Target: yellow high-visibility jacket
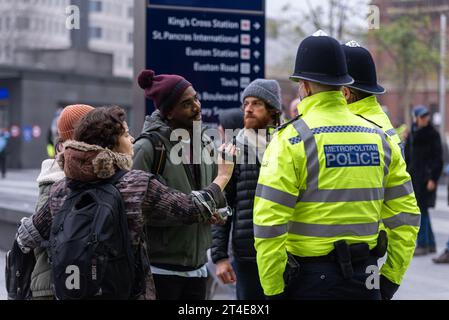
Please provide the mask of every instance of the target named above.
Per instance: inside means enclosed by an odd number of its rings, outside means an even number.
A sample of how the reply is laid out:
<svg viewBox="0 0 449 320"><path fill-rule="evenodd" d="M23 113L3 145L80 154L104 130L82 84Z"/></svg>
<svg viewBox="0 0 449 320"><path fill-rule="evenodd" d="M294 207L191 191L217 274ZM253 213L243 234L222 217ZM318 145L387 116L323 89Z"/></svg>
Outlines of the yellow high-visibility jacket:
<svg viewBox="0 0 449 320"><path fill-rule="evenodd" d="M381 128L391 139L395 143L400 147L401 153L405 159L404 152L404 146L399 136L393 126L390 120L378 102L376 96L372 95L370 96L350 104L347 105L349 109L353 114L361 116L366 119L381 127ZM388 232L382 222L379 227ZM406 166L405 162L401 165L406 171ZM383 207L387 210L389 208Z"/></svg>
<svg viewBox="0 0 449 320"><path fill-rule="evenodd" d="M356 115L360 115L365 118L369 120L380 126L385 133L390 136L392 141L395 142L402 147L401 139L400 138L387 115L382 109L381 105L378 102L376 96L372 95L356 102L347 105L351 112Z"/></svg>
<svg viewBox="0 0 449 320"><path fill-rule="evenodd" d="M382 130L350 112L342 93L338 91L329 91L316 94L302 100L298 108L302 114L299 119L284 126L274 136L264 155L257 187L254 208L254 221L255 243L260 280L265 294L269 296L284 292L283 274L287 259L287 251L294 255L303 257L324 256L334 249L333 242L344 239L350 244L364 242L372 249L376 246L380 219L389 230L388 258L381 271L390 281L399 284L412 258L420 222L420 216L409 175L406 171L399 147Z"/></svg>

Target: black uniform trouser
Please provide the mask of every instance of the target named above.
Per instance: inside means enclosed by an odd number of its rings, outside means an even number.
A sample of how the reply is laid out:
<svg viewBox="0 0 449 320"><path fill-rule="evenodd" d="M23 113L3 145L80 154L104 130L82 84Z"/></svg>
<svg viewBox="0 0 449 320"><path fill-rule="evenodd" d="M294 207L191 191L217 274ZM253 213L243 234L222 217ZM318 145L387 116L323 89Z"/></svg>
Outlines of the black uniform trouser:
<svg viewBox="0 0 449 320"><path fill-rule="evenodd" d="M377 258L372 256L363 262L359 263L353 265L354 275L349 279L344 279L340 266L335 262L310 262L300 263L300 268L292 272L289 266L287 266L286 274L290 272L285 290L288 299L301 300L381 300L380 289L368 289L366 283L368 277L372 275L371 273L366 273L368 266L373 265L377 266Z"/></svg>
<svg viewBox="0 0 449 320"><path fill-rule="evenodd" d="M172 275L165 275L153 274L154 281L156 290L156 298L159 300L205 300L206 296L206 291L207 277L184 277Z"/></svg>

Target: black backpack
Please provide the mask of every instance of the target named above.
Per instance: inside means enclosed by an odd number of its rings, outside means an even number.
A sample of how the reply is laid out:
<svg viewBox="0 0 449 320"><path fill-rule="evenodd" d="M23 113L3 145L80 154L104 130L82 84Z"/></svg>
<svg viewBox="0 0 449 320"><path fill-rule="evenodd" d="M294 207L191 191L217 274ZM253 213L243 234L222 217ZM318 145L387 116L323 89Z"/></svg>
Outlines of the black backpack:
<svg viewBox="0 0 449 320"><path fill-rule="evenodd" d="M6 288L8 296L8 300L26 300L31 299L30 282L31 284L31 274L34 268L36 261L33 250L27 253L22 252L16 240L14 240L12 248L6 253L5 266L5 276Z"/></svg>
<svg viewBox="0 0 449 320"><path fill-rule="evenodd" d="M62 207L54 216L51 228L50 237L47 247L51 263L55 293L57 299L132 299L135 293L135 258L132 250L123 200L115 184L126 172L120 171L108 180L92 183L84 183L67 179L67 186L71 190Z"/></svg>

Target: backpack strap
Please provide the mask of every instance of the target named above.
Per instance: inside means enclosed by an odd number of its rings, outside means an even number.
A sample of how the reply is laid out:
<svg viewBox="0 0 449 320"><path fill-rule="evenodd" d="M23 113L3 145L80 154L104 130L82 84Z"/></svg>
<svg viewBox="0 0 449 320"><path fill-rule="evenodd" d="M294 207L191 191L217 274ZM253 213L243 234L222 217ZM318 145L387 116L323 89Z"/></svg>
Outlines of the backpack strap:
<svg viewBox="0 0 449 320"><path fill-rule="evenodd" d="M146 133L142 133L139 137L136 138L134 143L141 139L146 139L150 141L153 148L154 160L152 165L151 172L156 175L162 174L165 168L166 158L166 154L167 154L165 146L160 136L155 131L151 131Z"/></svg>
<svg viewBox="0 0 449 320"><path fill-rule="evenodd" d="M113 175L113 176L108 179L103 182L106 182L114 185L129 171L121 170L123 169L119 170Z"/></svg>

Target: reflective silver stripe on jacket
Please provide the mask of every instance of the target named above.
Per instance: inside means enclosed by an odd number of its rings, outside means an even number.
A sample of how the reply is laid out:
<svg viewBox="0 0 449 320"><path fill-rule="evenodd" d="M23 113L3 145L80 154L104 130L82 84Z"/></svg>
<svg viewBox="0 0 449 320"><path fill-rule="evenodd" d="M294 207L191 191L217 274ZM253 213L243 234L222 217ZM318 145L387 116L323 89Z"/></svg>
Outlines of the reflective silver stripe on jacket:
<svg viewBox="0 0 449 320"><path fill-rule="evenodd" d="M254 234L256 238L274 238L287 233L305 236L316 237L326 237L349 236L363 236L376 235L378 232L379 224L378 222L370 223L335 225L313 224L291 221L287 224L271 226L266 226L254 225Z"/></svg>
<svg viewBox="0 0 449 320"><path fill-rule="evenodd" d="M420 214L404 213L400 213L396 215L382 220L384 224L387 228L392 229L405 225L408 226L412 226L419 227L420 225L420 221L421 219Z"/></svg>
<svg viewBox="0 0 449 320"><path fill-rule="evenodd" d="M376 127L376 130L382 140L382 144L384 152L384 184L385 186L386 178L389 172L389 168L391 163L391 148L386 139L385 134L381 129Z"/></svg>
<svg viewBox="0 0 449 320"><path fill-rule="evenodd" d="M385 188L385 191L384 200L387 201L405 196L410 194L414 192L414 191L411 179L405 183L401 185L392 187Z"/></svg>
<svg viewBox="0 0 449 320"><path fill-rule="evenodd" d="M319 163L318 150L316 142L313 137L313 133L307 125L302 119L299 119L293 123L294 128L295 128L304 142L304 147L306 155L307 169L307 190L318 190Z"/></svg>
<svg viewBox="0 0 449 320"><path fill-rule="evenodd" d="M378 233L379 222L372 223L350 224L327 225L321 224L313 224L298 222L290 221L289 226L288 233L306 236L321 237L351 236L363 236L374 235Z"/></svg>
<svg viewBox="0 0 449 320"><path fill-rule="evenodd" d="M397 134L395 129L393 128L390 129L385 132L388 136L393 136Z"/></svg>
<svg viewBox="0 0 449 320"><path fill-rule="evenodd" d="M258 184L256 190L255 196L283 205L287 207L294 208L296 204L297 200L297 196L292 195L283 191L278 190L261 184Z"/></svg>
<svg viewBox="0 0 449 320"><path fill-rule="evenodd" d="M274 238L287 233L288 228L288 224L277 225L273 226L262 226L254 224L254 236L257 238Z"/></svg>
<svg viewBox="0 0 449 320"><path fill-rule="evenodd" d="M322 189L318 190L313 190L309 189L302 192L298 198L298 201L305 202L345 202L364 201L368 201L383 200L383 188L355 188L351 189L344 189L326 190Z"/></svg>

